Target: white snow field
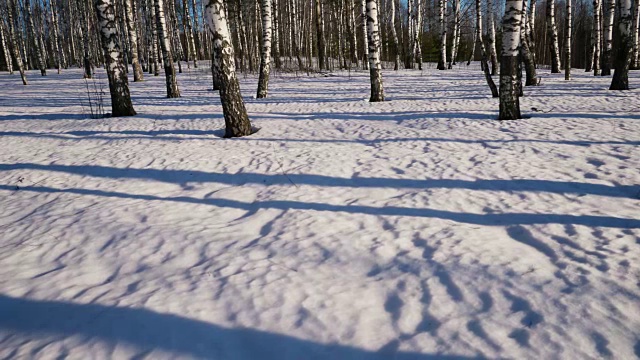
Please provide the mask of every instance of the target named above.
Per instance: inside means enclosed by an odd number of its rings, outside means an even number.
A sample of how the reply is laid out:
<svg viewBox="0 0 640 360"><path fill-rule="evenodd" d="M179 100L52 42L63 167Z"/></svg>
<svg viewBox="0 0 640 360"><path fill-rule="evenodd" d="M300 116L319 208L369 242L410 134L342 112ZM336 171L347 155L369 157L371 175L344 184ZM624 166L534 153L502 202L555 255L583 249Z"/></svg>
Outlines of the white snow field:
<svg viewBox="0 0 640 360"><path fill-rule="evenodd" d="M146 75L144 83L129 83L138 115L128 118L86 119L87 91L79 68L44 77L29 71L30 86L22 87L18 75L0 74L0 358L19 359L455 359L488 358L533 359L632 359L640 357L640 91L608 92L610 78L595 78L576 68L572 82L541 69L542 87L526 88L521 108L530 119L497 122L498 100L492 99L477 64L446 71L383 71L387 102L368 103L369 85L367 72L340 72L328 77L273 76L268 99L254 99L257 79L240 77L248 111L259 132L240 140L219 138L223 123L218 96L211 91L207 65L179 75L181 99L165 99L164 77ZM110 109L105 72L98 71L98 83L104 84L106 108ZM640 73L632 72L631 86L640 86Z"/></svg>

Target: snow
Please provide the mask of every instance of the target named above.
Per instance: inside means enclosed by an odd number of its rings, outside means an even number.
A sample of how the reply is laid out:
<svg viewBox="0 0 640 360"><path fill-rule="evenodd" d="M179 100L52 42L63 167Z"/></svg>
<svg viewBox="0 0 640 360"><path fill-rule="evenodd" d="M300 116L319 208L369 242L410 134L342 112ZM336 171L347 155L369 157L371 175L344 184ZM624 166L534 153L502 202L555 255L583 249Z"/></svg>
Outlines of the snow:
<svg viewBox="0 0 640 360"><path fill-rule="evenodd" d="M219 138L224 122L218 97L211 91L207 65L178 74L183 98L165 99L164 77L145 76L145 83L129 83L137 117L86 120L86 86L79 68L41 78L37 71L29 71L30 86L22 87L18 75L0 74L0 355L7 358L407 359L526 358L632 359L640 355L640 156L640 91L608 92L609 78L594 77L577 70L570 83L541 69L542 87L526 88L521 110L531 118L505 122L496 121L498 104L487 89L478 63L439 73L430 63L425 71L382 72L388 102L368 103L368 72L338 72L327 78L272 74L269 99L252 99L257 78L240 76L249 117L261 131L242 139ZM109 95L104 72L98 68L97 80ZM639 73L631 72L631 84L639 83Z"/></svg>

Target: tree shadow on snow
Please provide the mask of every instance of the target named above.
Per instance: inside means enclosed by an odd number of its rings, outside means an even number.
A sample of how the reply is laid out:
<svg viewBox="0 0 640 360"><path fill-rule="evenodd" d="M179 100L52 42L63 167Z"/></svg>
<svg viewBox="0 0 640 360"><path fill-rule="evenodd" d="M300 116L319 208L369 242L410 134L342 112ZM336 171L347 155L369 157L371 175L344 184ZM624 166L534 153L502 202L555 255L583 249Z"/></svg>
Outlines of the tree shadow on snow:
<svg viewBox="0 0 640 360"><path fill-rule="evenodd" d="M247 328L225 328L218 325L167 313L160 313L145 309L54 301L44 301L0 295L0 329L14 335L3 338L0 346L7 347L7 342L19 335L19 342L24 344L24 338L36 341L45 336L64 337L73 336L88 344L98 341L114 345L123 343L134 347L141 358L154 350L170 352L177 355L208 359L378 359L424 360L431 359L475 359L481 357L474 357L398 352L394 348L384 347L377 352L336 344L324 344L294 337Z"/></svg>

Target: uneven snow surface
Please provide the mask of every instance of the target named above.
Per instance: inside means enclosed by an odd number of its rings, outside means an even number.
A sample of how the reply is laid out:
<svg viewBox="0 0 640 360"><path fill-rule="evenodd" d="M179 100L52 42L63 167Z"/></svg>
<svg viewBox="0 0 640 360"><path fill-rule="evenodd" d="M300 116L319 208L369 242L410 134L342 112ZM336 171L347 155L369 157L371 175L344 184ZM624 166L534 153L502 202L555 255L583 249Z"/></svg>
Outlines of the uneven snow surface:
<svg viewBox="0 0 640 360"><path fill-rule="evenodd" d="M527 120L496 122L498 102L492 99L477 65L441 72L435 70L383 72L387 103L368 103L368 73L342 72L326 78L273 74L268 99L254 99L256 78L241 78L248 112L259 133L237 140L218 137L224 124L218 96L207 89L211 82L205 65L178 75L182 99L165 99L164 78L145 75L145 83L129 83L138 117L87 120L87 92L80 68L41 78L35 70L28 73L30 85L22 87L18 75L0 74L0 358L96 359L466 359L471 358L588 359L640 357L640 91L608 92L609 80L575 70L572 82L541 69L542 87L526 88L520 104ZM99 70L97 84L104 84L106 108L110 111L107 77ZM640 73L634 71L630 84L640 87Z"/></svg>

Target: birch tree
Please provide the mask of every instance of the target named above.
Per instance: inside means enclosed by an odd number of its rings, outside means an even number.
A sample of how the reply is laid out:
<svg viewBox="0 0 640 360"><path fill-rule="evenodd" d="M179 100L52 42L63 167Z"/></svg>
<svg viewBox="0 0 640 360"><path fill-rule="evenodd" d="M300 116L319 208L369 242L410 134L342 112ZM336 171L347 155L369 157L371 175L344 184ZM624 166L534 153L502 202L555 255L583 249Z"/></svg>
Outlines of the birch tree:
<svg viewBox="0 0 640 360"><path fill-rule="evenodd" d="M632 48L633 46L630 68L636 70L640 68L639 55L639 42L640 10L640 1L636 1L634 8L632 23Z"/></svg>
<svg viewBox="0 0 640 360"><path fill-rule="evenodd" d="M191 60L193 60L194 67L197 68L197 57L194 38L194 35L192 27L192 22L190 13L189 4L188 0L183 0L183 13L184 15L183 20L184 30L186 41L186 49L185 54L187 63Z"/></svg>
<svg viewBox="0 0 640 360"><path fill-rule="evenodd" d="M368 57L370 74L371 90L370 102L380 102L384 101L384 96L382 80L380 57L379 51L380 49L380 39L378 19L378 12L376 0L366 0L367 29L368 49Z"/></svg>
<svg viewBox="0 0 640 360"><path fill-rule="evenodd" d="M132 0L123 0L124 4L126 16L126 22L130 45L132 57L132 63L134 79L134 82L138 82L143 81L143 72L140 64L139 57L138 41L137 32L137 27L135 22L134 13L132 9Z"/></svg>
<svg viewBox="0 0 640 360"><path fill-rule="evenodd" d="M572 5L571 0L566 0L566 8L565 31L565 80L571 80L571 60L572 32Z"/></svg>
<svg viewBox="0 0 640 360"><path fill-rule="evenodd" d="M632 9L633 5L632 0L620 0L619 5L620 15L618 24L620 43L619 43L614 63L614 72L611 84L609 90L629 90L628 73L631 59L633 43L631 34L633 14L632 13Z"/></svg>
<svg viewBox="0 0 640 360"><path fill-rule="evenodd" d="M555 0L547 0L547 6L546 10L547 14L547 32L549 40L549 47L551 55L551 73L560 73L560 62L559 53L558 36L556 24L555 9Z"/></svg>
<svg viewBox="0 0 640 360"><path fill-rule="evenodd" d="M391 18L391 37L395 54L394 63L394 70L397 71L400 65L400 60L399 45L398 38L396 30L396 13L395 0L390 0L391 12L390 16Z"/></svg>
<svg viewBox="0 0 640 360"><path fill-rule="evenodd" d="M24 0L25 13L28 30L28 34L29 34L32 40L33 49L35 50L36 56L37 64L42 76L46 76L46 66L44 58L43 49L40 38L36 32L32 12L30 0Z"/></svg>
<svg viewBox="0 0 640 360"><path fill-rule="evenodd" d="M521 35L520 42L521 42L520 51L524 64L526 76L525 86L537 85L538 81L536 71L534 58L529 43L530 34L527 32L529 25L527 18L527 11L526 0L523 0L521 31Z"/></svg>
<svg viewBox="0 0 640 360"><path fill-rule="evenodd" d="M615 13L615 0L605 0L605 7L606 11L603 18L604 22L603 27L603 48L601 62L601 76L607 76L611 75L611 61L613 45L613 29Z"/></svg>
<svg viewBox="0 0 640 360"><path fill-rule="evenodd" d="M56 62L57 71L59 75L64 63L64 53L62 50L62 45L60 44L59 29L57 12L55 0L50 0L49 2L51 15L52 45Z"/></svg>
<svg viewBox="0 0 640 360"><path fill-rule="evenodd" d="M231 42L231 38L224 7L223 0L206 0L206 5L204 11L205 17L211 34L213 45L213 51L216 53L214 65L220 84L220 95L226 127L225 133L225 137L237 137L251 135L251 126L241 94L238 80L235 72L234 55L234 50Z"/></svg>
<svg viewBox="0 0 640 360"><path fill-rule="evenodd" d="M438 15L439 17L440 31L440 55L437 67L438 70L444 70L446 69L445 65L447 61L446 46L447 42L446 37L447 39L447 32L445 18L446 4L446 0L438 0L439 7L439 11Z"/></svg>
<svg viewBox="0 0 640 360"><path fill-rule="evenodd" d="M450 57L448 68L451 69L452 65L456 65L457 52L458 44L460 37L460 0L454 0L453 5L454 8L453 29L451 53L451 59Z"/></svg>
<svg viewBox="0 0 640 360"><path fill-rule="evenodd" d="M318 65L320 70L326 69L325 60L326 54L324 28L324 21L321 4L321 0L315 0L315 5L316 11L315 15L316 31L317 38L318 58Z"/></svg>
<svg viewBox="0 0 640 360"><path fill-rule="evenodd" d="M20 73L23 85L29 85L26 77L24 63L23 63L18 42L18 35L16 30L15 25L14 19L17 18L17 8L14 0L7 0L7 18L10 47L11 51L13 54Z"/></svg>
<svg viewBox="0 0 640 360"><path fill-rule="evenodd" d="M518 91L519 87L517 83L518 79L517 73L518 69L518 56L520 44L521 33L520 29L523 3L521 0L506 0L505 8L505 12L502 23L503 30L502 37L502 45L500 73L500 97L499 120L512 120L521 118Z"/></svg>
<svg viewBox="0 0 640 360"><path fill-rule="evenodd" d="M261 0L262 22L262 26L261 57L260 69L257 92L257 98L266 98L268 91L268 84L270 72L272 25L272 17L271 0Z"/></svg>
<svg viewBox="0 0 640 360"><path fill-rule="evenodd" d="M361 14L362 24L361 28L363 33L363 69L367 70L370 68L368 60L369 56L368 52L369 50L367 39L368 37L367 25L366 2L368 0L361 0L362 7L361 8ZM320 0L315 0L318 1Z"/></svg>
<svg viewBox="0 0 640 360"><path fill-rule="evenodd" d="M11 52L9 48L9 43L7 40L4 28L4 23L0 19L0 46L2 47L3 53L6 63L9 74L14 74ZM5 9L0 8L0 15L4 14L3 10Z"/></svg>
<svg viewBox="0 0 640 360"><path fill-rule="evenodd" d="M488 24L488 46L490 54L491 62L491 75L496 75L498 63L498 60L496 48L496 42L494 12L494 6L492 0L487 0Z"/></svg>
<svg viewBox="0 0 640 360"><path fill-rule="evenodd" d="M160 45L162 53L166 84L168 98L176 98L180 96L175 70L173 62L173 57L171 52L170 39L164 13L164 0L154 0L156 16L156 22Z"/></svg>
<svg viewBox="0 0 640 360"><path fill-rule="evenodd" d="M483 29L482 25L483 21L482 22L481 0L475 0L476 10L476 34L475 39L480 49L481 55L481 63L484 75L493 97L495 98L499 97L499 93L497 88L491 76L490 71L488 65L488 58L486 49L483 41L482 40Z"/></svg>
<svg viewBox="0 0 640 360"><path fill-rule="evenodd" d="M600 66L601 44L601 36L602 32L601 28L602 20L601 4L601 0L594 0L593 3L594 18L593 33L594 40L593 61L593 66L594 76L600 76Z"/></svg>
<svg viewBox="0 0 640 360"><path fill-rule="evenodd" d="M112 117L136 115L131 100L125 68L122 54L118 40L118 32L116 24L114 4L112 0L95 0L95 6L105 59L105 66L108 76L112 107Z"/></svg>

